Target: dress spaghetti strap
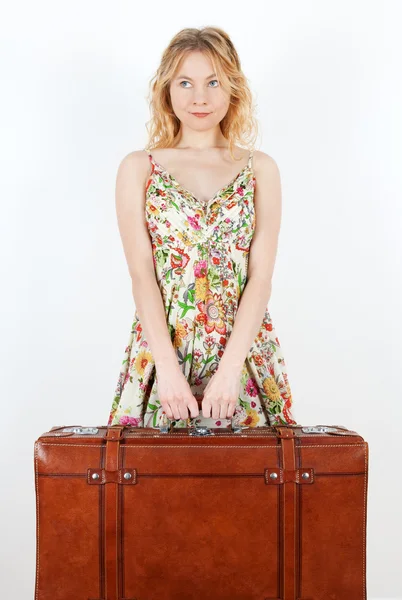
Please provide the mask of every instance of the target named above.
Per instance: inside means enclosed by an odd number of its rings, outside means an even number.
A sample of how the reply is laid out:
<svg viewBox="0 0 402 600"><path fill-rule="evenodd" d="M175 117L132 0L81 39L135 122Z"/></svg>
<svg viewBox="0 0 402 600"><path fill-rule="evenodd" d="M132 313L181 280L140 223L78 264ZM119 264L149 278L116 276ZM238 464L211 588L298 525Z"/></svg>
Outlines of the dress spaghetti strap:
<svg viewBox="0 0 402 600"><path fill-rule="evenodd" d="M253 157L254 149L251 149L250 154L249 152L249 157L248 161L247 166L249 169L253 169ZM148 155L151 162L152 163L154 163L154 160L152 155L148 148L144 148L144 150Z"/></svg>
<svg viewBox="0 0 402 600"><path fill-rule="evenodd" d="M254 152L253 148L250 152L250 153L247 166L251 169L253 168L253 152Z"/></svg>

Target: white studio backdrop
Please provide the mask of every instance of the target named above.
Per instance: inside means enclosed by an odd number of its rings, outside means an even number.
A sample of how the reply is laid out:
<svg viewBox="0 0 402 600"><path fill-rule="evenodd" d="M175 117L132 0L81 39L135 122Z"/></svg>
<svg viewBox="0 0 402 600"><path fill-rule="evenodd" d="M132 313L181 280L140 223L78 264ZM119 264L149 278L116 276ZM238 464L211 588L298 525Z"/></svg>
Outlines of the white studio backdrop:
<svg viewBox="0 0 402 600"><path fill-rule="evenodd" d="M281 173L283 201L282 227L269 309L285 355L297 422L305 424L339 424L358 431L370 444L367 567L369 598L402 598L400 551L401 532L399 459L401 432L401 265L402 135L401 36L402 3L398 1L306 1L204 2L199 15L185 2L78 1L1 3L1 237L2 397L0 549L0 597L22 600L32 598L35 573L35 515L33 449L35 438L55 425L99 425L107 422L134 311L130 280L117 227L114 199L115 180L119 161L130 151L145 147L148 84L171 37L183 27L209 25L224 27L234 41L256 100L261 134L258 148L275 158Z"/></svg>

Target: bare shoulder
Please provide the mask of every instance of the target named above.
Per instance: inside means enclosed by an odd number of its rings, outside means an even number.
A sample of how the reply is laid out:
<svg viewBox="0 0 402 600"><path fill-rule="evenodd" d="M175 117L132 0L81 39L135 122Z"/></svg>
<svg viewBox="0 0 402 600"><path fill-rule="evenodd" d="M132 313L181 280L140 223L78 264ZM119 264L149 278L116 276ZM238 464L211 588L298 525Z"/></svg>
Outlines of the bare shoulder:
<svg viewBox="0 0 402 600"><path fill-rule="evenodd" d="M150 170L150 163L148 153L144 150L134 150L125 155L121 160L119 164L118 171L118 175L121 174L124 178L129 177L133 177L136 179L140 179L146 176Z"/></svg>
<svg viewBox="0 0 402 600"><path fill-rule="evenodd" d="M146 273L153 273L153 263L151 243L147 226L144 208L146 199L145 187L148 176L149 165L150 161L147 153L142 150L130 152L121 159L119 166L116 180L115 199L117 219L129 272L133 280L139 274Z"/></svg>
<svg viewBox="0 0 402 600"><path fill-rule="evenodd" d="M279 176L279 169L277 164L274 158L263 151L255 150L253 154L253 164L256 177L259 175L265 176L270 175L271 177Z"/></svg>
<svg viewBox="0 0 402 600"><path fill-rule="evenodd" d="M115 186L115 198L117 209L122 212L136 207L140 209L144 206L146 185L151 172L151 167L148 154L143 150L135 150L125 155L120 161L117 172Z"/></svg>
<svg viewBox="0 0 402 600"><path fill-rule="evenodd" d="M282 199L281 184L281 179L278 166L274 158L262 151L255 151L254 156L254 173L256 186L255 191L255 205L258 211L280 211Z"/></svg>

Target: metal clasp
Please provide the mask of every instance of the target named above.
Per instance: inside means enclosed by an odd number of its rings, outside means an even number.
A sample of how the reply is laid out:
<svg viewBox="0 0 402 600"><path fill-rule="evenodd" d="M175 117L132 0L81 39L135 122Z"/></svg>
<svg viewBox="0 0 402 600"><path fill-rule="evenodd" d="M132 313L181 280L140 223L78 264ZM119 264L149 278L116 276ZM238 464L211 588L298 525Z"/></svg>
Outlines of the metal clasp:
<svg viewBox="0 0 402 600"><path fill-rule="evenodd" d="M97 434L99 430L95 427L68 427L62 429L62 433L65 432L69 432L78 434L82 435L93 434Z"/></svg>
<svg viewBox="0 0 402 600"><path fill-rule="evenodd" d="M190 427L189 431L189 435L196 436L216 435L211 431L211 429L205 426L195 425L192 427Z"/></svg>
<svg viewBox="0 0 402 600"><path fill-rule="evenodd" d="M339 430L335 427L325 426L305 426L307 427L302 427L302 432L305 433L327 433L336 432Z"/></svg>

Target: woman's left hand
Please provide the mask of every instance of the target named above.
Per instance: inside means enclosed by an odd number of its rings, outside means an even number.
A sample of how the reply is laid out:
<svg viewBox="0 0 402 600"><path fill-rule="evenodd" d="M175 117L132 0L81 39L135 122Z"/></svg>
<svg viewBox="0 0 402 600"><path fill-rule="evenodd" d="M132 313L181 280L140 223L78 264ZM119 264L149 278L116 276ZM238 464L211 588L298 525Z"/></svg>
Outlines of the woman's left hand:
<svg viewBox="0 0 402 600"><path fill-rule="evenodd" d="M240 379L241 373L236 369L224 368L221 364L218 369L211 378L205 388L203 393L202 408L202 413L205 418L212 417L213 419L224 418L232 419L239 398L240 386Z"/></svg>

